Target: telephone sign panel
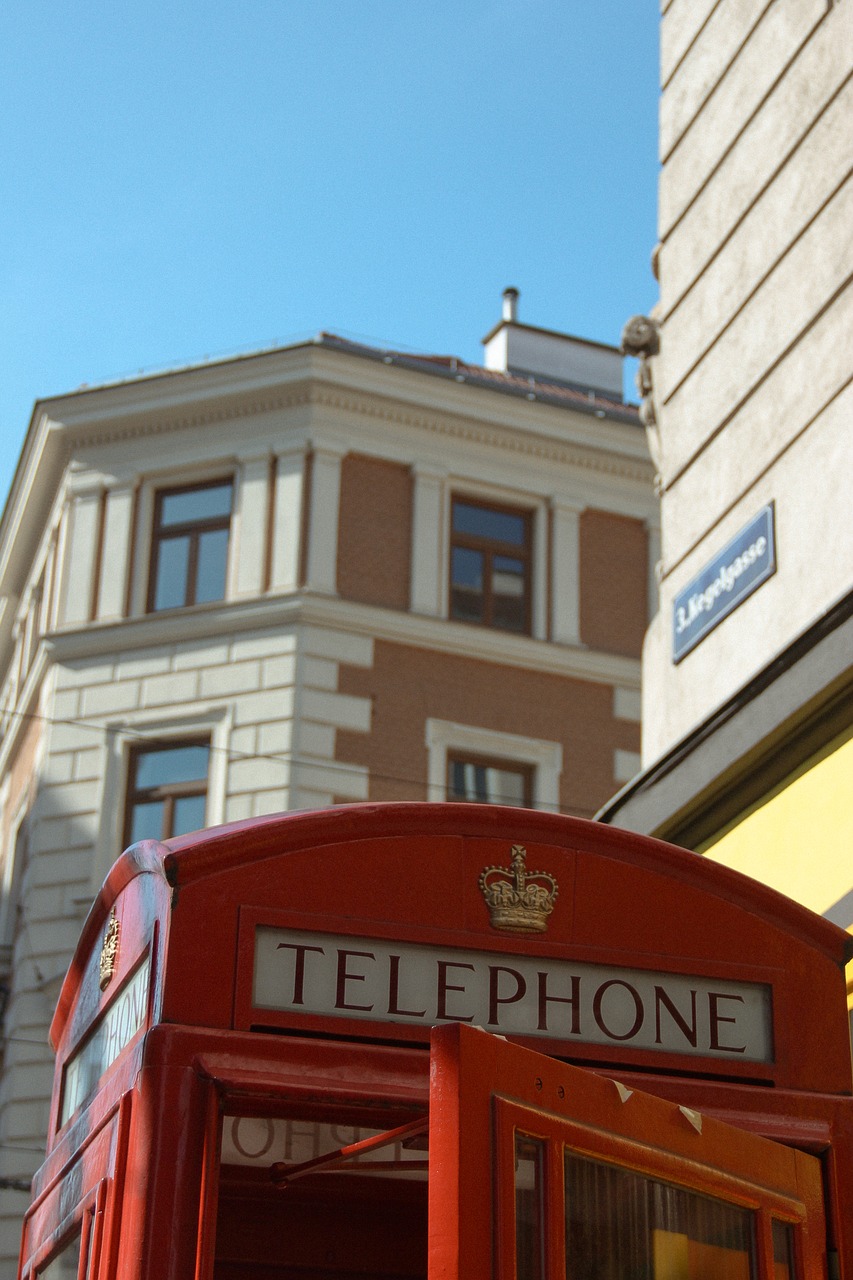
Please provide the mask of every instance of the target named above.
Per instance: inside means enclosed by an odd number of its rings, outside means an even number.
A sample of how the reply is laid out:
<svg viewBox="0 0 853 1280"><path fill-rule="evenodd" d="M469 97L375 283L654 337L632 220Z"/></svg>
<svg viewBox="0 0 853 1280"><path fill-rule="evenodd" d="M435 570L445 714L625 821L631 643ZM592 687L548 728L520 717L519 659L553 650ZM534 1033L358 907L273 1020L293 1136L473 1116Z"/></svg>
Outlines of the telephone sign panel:
<svg viewBox="0 0 853 1280"><path fill-rule="evenodd" d="M756 1062L772 1061L770 990L767 985L689 975L490 952L424 946L366 938L291 931L259 926L255 933L254 998L255 1008L428 1026L451 1022L474 1024L504 1034L572 1040L587 1044L624 1046Z"/></svg>

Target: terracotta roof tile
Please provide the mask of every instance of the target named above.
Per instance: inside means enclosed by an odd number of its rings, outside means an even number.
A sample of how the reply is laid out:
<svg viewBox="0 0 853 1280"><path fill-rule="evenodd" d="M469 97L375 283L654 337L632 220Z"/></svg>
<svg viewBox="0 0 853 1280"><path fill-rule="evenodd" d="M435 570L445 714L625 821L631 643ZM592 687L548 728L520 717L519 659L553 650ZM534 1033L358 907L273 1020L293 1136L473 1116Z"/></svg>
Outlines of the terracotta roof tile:
<svg viewBox="0 0 853 1280"><path fill-rule="evenodd" d="M639 424L638 407L601 391L582 388L543 377L499 371L468 363L454 356L421 354L372 347L328 332L321 332L316 340L319 345L429 374L451 378L462 383L479 386L541 402L574 409L599 416L616 417L622 421Z"/></svg>

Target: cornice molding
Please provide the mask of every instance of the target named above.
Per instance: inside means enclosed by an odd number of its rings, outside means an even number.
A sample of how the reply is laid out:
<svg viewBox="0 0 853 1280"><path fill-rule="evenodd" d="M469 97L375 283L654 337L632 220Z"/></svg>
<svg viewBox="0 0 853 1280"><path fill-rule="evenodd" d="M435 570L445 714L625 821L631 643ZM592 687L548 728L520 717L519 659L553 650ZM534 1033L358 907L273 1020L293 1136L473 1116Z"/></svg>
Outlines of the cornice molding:
<svg viewBox="0 0 853 1280"><path fill-rule="evenodd" d="M654 473L652 463L639 457L633 458L614 449L567 443L534 430L529 433L521 429L467 416L402 409L390 399L371 398L362 394L347 393L318 384L311 388L311 403L359 416L366 416L392 424L523 455L580 469L593 470L637 482L650 484Z"/></svg>
<svg viewBox="0 0 853 1280"><path fill-rule="evenodd" d="M162 410L153 410L146 414L143 410L135 410L132 419L125 416L87 429L69 423L69 449L94 446L109 442L167 434L182 430L209 426L224 422L254 417L305 406L313 402L310 387L304 387L291 393L251 399L236 395L207 408L170 414Z"/></svg>
<svg viewBox="0 0 853 1280"><path fill-rule="evenodd" d="M632 689L640 688L640 660L578 647L569 647L480 627L364 605L328 596L306 592L295 595L270 596L224 604L205 605L102 624L91 624L78 630L54 632L44 641L49 658L56 663L68 663L157 646L193 642L201 644L212 638L286 626L316 626L504 665Z"/></svg>
<svg viewBox="0 0 853 1280"><path fill-rule="evenodd" d="M95 447L110 442L151 437L307 407L317 407L513 453L584 470L590 470L642 484L651 484L654 466L641 455L645 446L638 435L635 454L614 444L588 445L562 441L538 427L526 428L444 410L426 411L417 407L408 407L396 396L344 388L321 379L315 373L290 390L268 395L225 393L216 402L171 414L160 408L147 411L142 407L95 424L67 423L65 458L67 464L74 449ZM572 415L573 409L545 406L547 414Z"/></svg>

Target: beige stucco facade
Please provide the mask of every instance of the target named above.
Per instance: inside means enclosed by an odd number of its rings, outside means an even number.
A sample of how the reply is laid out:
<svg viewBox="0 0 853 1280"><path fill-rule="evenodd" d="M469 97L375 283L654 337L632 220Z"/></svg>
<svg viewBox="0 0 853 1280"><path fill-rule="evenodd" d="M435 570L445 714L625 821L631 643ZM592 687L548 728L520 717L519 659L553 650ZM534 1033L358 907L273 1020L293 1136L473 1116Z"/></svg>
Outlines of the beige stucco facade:
<svg viewBox="0 0 853 1280"><path fill-rule="evenodd" d="M445 799L451 753L523 771L533 806L589 814L639 765L640 657L657 535L657 507L647 446L636 411L608 389L578 387L546 376L380 352L326 336L299 346L38 402L0 530L0 715L7 1004L0 1098L0 1178L27 1178L44 1143L53 1062L45 1037L58 989L88 905L122 846L134 751L200 741L209 753L203 818L208 826L284 810L384 798ZM529 532L529 625L516 633L450 617L451 503L457 499L522 514ZM163 494L224 483L233 494L220 598L178 607L151 607ZM0 1274L11 1274L26 1194L7 1188L0 1199ZM621 365L618 350L597 346L612 382ZM531 337L513 317L510 347Z"/></svg>

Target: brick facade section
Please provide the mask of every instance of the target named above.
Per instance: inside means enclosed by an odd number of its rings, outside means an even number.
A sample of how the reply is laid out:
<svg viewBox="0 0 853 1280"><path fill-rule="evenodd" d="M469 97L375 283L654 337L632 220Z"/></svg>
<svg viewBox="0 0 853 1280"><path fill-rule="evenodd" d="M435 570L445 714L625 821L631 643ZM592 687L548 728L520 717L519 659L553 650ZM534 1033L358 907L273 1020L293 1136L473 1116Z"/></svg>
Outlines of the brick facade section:
<svg viewBox="0 0 853 1280"><path fill-rule="evenodd" d="M582 642L593 649L639 658L647 625L648 541L646 528L641 520L591 509L583 512L580 521L580 632Z"/></svg>
<svg viewBox="0 0 853 1280"><path fill-rule="evenodd" d="M413 488L410 470L406 465L349 453L342 461L337 560L337 588L343 598L371 605L401 610L409 608Z"/></svg>
<svg viewBox="0 0 853 1280"><path fill-rule="evenodd" d="M425 741L426 720L431 717L482 728L562 743L564 755L560 792L561 811L589 818L619 787L613 775L614 748L639 752L640 725L613 719L613 687L377 640L372 669L340 666L339 691L373 699L372 732L366 734L337 730L336 759L366 766L370 772L369 800L426 800L428 757Z"/></svg>

